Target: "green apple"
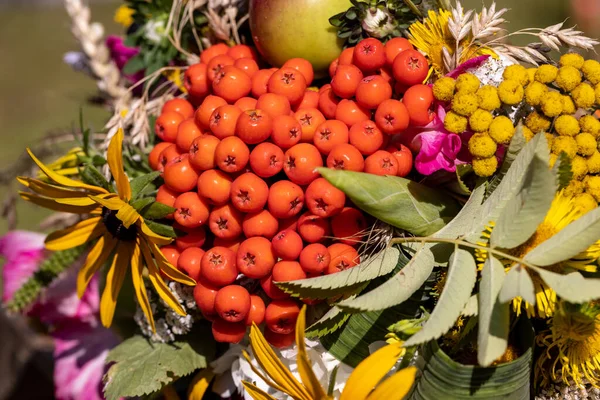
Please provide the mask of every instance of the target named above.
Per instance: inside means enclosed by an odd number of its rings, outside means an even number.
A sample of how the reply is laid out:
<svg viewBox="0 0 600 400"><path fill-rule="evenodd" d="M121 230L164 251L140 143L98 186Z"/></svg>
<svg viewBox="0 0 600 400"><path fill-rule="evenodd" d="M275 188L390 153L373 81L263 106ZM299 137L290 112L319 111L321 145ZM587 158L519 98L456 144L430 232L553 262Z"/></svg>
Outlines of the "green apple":
<svg viewBox="0 0 600 400"><path fill-rule="evenodd" d="M266 61L275 66L279 67L289 59L299 57L304 58L312 63L316 76L323 76L331 62L341 53L343 41L337 38L337 30L329 22L329 18L334 15L347 10L351 5L350 0L250 0L250 27L255 45Z"/></svg>

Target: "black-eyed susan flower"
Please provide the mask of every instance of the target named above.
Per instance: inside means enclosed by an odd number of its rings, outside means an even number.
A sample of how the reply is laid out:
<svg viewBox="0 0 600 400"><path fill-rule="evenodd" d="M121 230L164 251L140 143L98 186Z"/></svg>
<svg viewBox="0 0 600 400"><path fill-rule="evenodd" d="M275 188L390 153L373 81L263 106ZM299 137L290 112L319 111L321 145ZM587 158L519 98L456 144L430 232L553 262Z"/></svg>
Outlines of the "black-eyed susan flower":
<svg viewBox="0 0 600 400"><path fill-rule="evenodd" d="M575 305L561 302L554 316L549 322L549 330L540 334L537 343L545 349L537 362L535 370L536 380L541 380L542 386L561 380L567 384L571 384L570 379L577 385L582 385L585 378L593 387L600 387L600 308L594 304Z"/></svg>
<svg viewBox="0 0 600 400"><path fill-rule="evenodd" d="M79 146L74 148L70 149L67 153L51 163L47 164L47 168L55 172L60 175L67 176L71 176L79 174L80 158L85 155L83 151ZM40 171L38 174L38 178L44 180L46 176Z"/></svg>
<svg viewBox="0 0 600 400"><path fill-rule="evenodd" d="M169 306L182 315L186 314L163 280L161 274L175 281L189 285L195 285L194 280L181 273L169 263L160 251L158 246L170 243L172 239L159 235L152 231L138 212L130 203L132 199L132 190L129 180L124 171L122 155L123 134L120 129L112 139L108 147L107 160L116 188L116 193L110 192L104 188L87 184L58 174L39 161L28 148L28 153L51 183L46 183L40 180L24 177L17 179L33 192L19 192L22 198L35 204L57 211L86 215L88 217L65 229L53 232L46 237L45 244L47 249L53 251L65 250L95 241L77 278L77 295L82 296L93 275L112 257L112 261L107 273L106 284L100 303L101 322L107 327L111 325L119 292L129 269L131 269L134 290L139 303L154 330L154 323L151 310L142 276L145 265L149 279L159 295Z"/></svg>
<svg viewBox="0 0 600 400"><path fill-rule="evenodd" d="M549 64L544 64L537 68L535 75L535 80L541 83L547 84L553 82L556 78L558 73L558 69L554 66Z"/></svg>
<svg viewBox="0 0 600 400"><path fill-rule="evenodd" d="M574 89L580 84L582 79L580 71L574 67L570 66L563 66L558 69L558 72L554 82L558 87L565 91L569 92Z"/></svg>
<svg viewBox="0 0 600 400"><path fill-rule="evenodd" d="M305 343L305 322L306 306L304 306L297 319L295 336L297 349L297 358L298 370L301 380L297 380L279 359L255 324L251 327L250 338L251 349L262 371L258 370L250 361L250 356L244 351L244 355L254 372L259 376L271 387L295 400L329 400L333 399L321 385L312 368L312 364L307 354ZM387 379L385 377L400 358L406 354L402 341L395 341L381 348L362 361L354 370L348 379L339 400L380 400L401 399L409 393L414 382L417 371L416 367L408 367L396 372ZM274 400L275 398L257 387L254 383L245 381L243 383L248 394L255 400Z"/></svg>

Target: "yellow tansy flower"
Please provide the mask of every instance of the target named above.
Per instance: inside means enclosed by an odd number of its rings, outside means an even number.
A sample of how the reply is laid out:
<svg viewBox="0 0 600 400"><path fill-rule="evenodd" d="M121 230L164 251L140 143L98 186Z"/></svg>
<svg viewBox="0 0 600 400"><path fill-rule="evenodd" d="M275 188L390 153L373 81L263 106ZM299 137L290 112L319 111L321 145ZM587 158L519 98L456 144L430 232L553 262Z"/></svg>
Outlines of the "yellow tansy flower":
<svg viewBox="0 0 600 400"><path fill-rule="evenodd" d="M571 96L567 95L562 95L562 103L563 109L562 113L568 115L574 114L576 111L576 107Z"/></svg>
<svg viewBox="0 0 600 400"><path fill-rule="evenodd" d="M582 132L586 132L591 133L594 137L598 137L600 133L600 122L592 115L587 115L580 117L579 122Z"/></svg>
<svg viewBox="0 0 600 400"><path fill-rule="evenodd" d="M497 88L490 85L486 85L481 87L477 90L476 94L478 98L480 108L488 111L492 111L498 108L500 108L501 104L498 94Z"/></svg>
<svg viewBox="0 0 600 400"><path fill-rule="evenodd" d="M535 75L537 71L537 68L533 67L532 68L528 68L527 71L528 77L530 82L533 82L535 79Z"/></svg>
<svg viewBox="0 0 600 400"><path fill-rule="evenodd" d="M578 155L571 160L571 168L573 175L573 179L575 179L580 180L584 178L588 172L588 169L586 160L582 157Z"/></svg>
<svg viewBox="0 0 600 400"><path fill-rule="evenodd" d="M566 136L575 136L580 132L580 128L578 120L574 117L570 115L560 115L555 121L554 127L556 131L559 135Z"/></svg>
<svg viewBox="0 0 600 400"><path fill-rule="evenodd" d="M582 69L581 69L583 73L585 78L593 85L600 83L600 62L591 59L587 60L583 63Z"/></svg>
<svg viewBox="0 0 600 400"><path fill-rule="evenodd" d="M474 75L470 73L465 73L458 76L456 80L456 91L466 93L475 93L479 89L480 85L480 80Z"/></svg>
<svg viewBox="0 0 600 400"><path fill-rule="evenodd" d="M449 77L442 77L436 81L433 85L433 95L438 101L442 101L446 102L451 101L455 91L455 87L456 83L454 79Z"/></svg>
<svg viewBox="0 0 600 400"><path fill-rule="evenodd" d="M524 124L535 133L539 133L539 132L548 130L550 126L551 121L543 115L538 113L537 111L534 111L528 115Z"/></svg>
<svg viewBox="0 0 600 400"><path fill-rule="evenodd" d="M503 76L504 80L513 80L518 82L525 87L529 82L529 75L526 68L519 64L515 64L507 67L503 72Z"/></svg>
<svg viewBox="0 0 600 400"><path fill-rule="evenodd" d="M593 135L589 133L584 132L584 133L579 134L575 137L578 147L578 154L586 156L590 156L597 151L597 142Z"/></svg>
<svg viewBox="0 0 600 400"><path fill-rule="evenodd" d="M481 109L477 109L469 118L469 125L471 129L475 132L483 132L487 131L491 123L494 118L492 114L488 111Z"/></svg>
<svg viewBox="0 0 600 400"><path fill-rule="evenodd" d="M496 171L498 166L498 162L496 156L491 156L491 157L479 159L475 158L472 162L473 169L476 175L483 177L488 177L492 175Z"/></svg>
<svg viewBox="0 0 600 400"><path fill-rule="evenodd" d="M541 109L544 114L548 117L555 117L560 115L563 110L563 106L562 97L560 93L554 91L550 91L542 98L541 103Z"/></svg>
<svg viewBox="0 0 600 400"><path fill-rule="evenodd" d="M600 176L588 176L584 183L585 183L585 192L588 193L593 196L596 201L600 203Z"/></svg>
<svg viewBox="0 0 600 400"><path fill-rule="evenodd" d="M575 204L581 211L582 213L586 213L596 208L598 205L594 198L590 194L586 193L582 193L574 198Z"/></svg>
<svg viewBox="0 0 600 400"><path fill-rule="evenodd" d="M589 108L593 106L595 102L595 93L593 88L589 84L585 83L580 83L576 88L572 90L571 95L577 107L585 109Z"/></svg>
<svg viewBox="0 0 600 400"><path fill-rule="evenodd" d="M468 117L477 110L478 106L478 101L477 97L474 93L458 92L454 97L451 104L451 109L456 113L463 116Z"/></svg>
<svg viewBox="0 0 600 400"><path fill-rule="evenodd" d="M509 144L515 132L515 128L512 122L508 117L504 116L499 116L494 118L489 127L489 135L496 143L501 144Z"/></svg>
<svg viewBox="0 0 600 400"><path fill-rule="evenodd" d="M588 157L586 161L588 166L588 169L590 173L595 174L600 173L600 153L596 150L595 150L592 155Z"/></svg>
<svg viewBox="0 0 600 400"><path fill-rule="evenodd" d="M114 21L118 24L122 25L123 27L128 28L132 25L133 21L133 16L136 11L132 9L125 5L120 5L116 11L114 17Z"/></svg>
<svg viewBox="0 0 600 400"><path fill-rule="evenodd" d="M566 66L571 66L577 69L581 69L583 67L585 59L580 55L576 53L568 53L563 55L562 55L559 60L559 64L561 67Z"/></svg>
<svg viewBox="0 0 600 400"><path fill-rule="evenodd" d="M565 187L563 191L565 196L571 197L579 195L583 193L584 191L584 184L582 181L576 180L571 180L571 182Z"/></svg>
<svg viewBox="0 0 600 400"><path fill-rule="evenodd" d="M575 157L578 148L577 143L574 138L567 136L560 136L555 138L552 144L552 152L558 155L562 152L564 152L571 158Z"/></svg>
<svg viewBox="0 0 600 400"><path fill-rule="evenodd" d="M537 68L535 75L535 80L542 83L547 84L552 82L557 78L558 70L554 65L544 64Z"/></svg>
<svg viewBox="0 0 600 400"><path fill-rule="evenodd" d="M511 105L515 105L522 101L524 94L524 90L523 86L518 81L514 80L504 80L498 87L498 94L500 99L504 104Z"/></svg>
<svg viewBox="0 0 600 400"><path fill-rule="evenodd" d="M546 85L536 81L534 81L525 88L525 99L528 104L535 107L539 105L542 99L548 91L548 89Z"/></svg>
<svg viewBox="0 0 600 400"><path fill-rule="evenodd" d="M470 154L477 158L486 158L490 157L494 155L497 149L497 145L488 134L482 133L475 133L470 139L468 143L468 147Z"/></svg>
<svg viewBox="0 0 600 400"><path fill-rule="evenodd" d="M523 125L522 127L522 131L525 138L528 143L535 135L528 127Z"/></svg>
<svg viewBox="0 0 600 400"><path fill-rule="evenodd" d="M460 115L452 111L451 111L446 114L444 121L444 128L450 132L457 133L461 133L466 130L468 121L466 117Z"/></svg>
<svg viewBox="0 0 600 400"><path fill-rule="evenodd" d="M570 66L565 66L558 69L558 73L555 80L554 79L555 84L563 90L568 92L574 89L580 84L582 79L580 71L574 67Z"/></svg>

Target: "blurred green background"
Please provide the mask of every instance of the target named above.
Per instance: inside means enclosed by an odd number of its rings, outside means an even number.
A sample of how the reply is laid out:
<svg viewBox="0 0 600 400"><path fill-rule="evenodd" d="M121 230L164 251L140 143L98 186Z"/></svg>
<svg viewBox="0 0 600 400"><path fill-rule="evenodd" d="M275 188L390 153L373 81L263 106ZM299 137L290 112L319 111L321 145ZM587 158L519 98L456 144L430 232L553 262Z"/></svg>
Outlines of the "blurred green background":
<svg viewBox="0 0 600 400"><path fill-rule="evenodd" d="M97 93L95 82L81 73L75 72L61 60L65 52L79 50L78 44L70 32L70 21L61 1L43 0L34 1L12 0L0 0L0 47L2 54L0 65L0 115L3 143L0 147L0 172L7 173L18 158L24 154L25 147L33 145L51 131L68 130L77 127L80 106L83 110L86 124L94 129L100 130L108 116L108 111L98 106L90 105L86 100ZM600 0L497 0L498 6L511 8L506 17L511 22L506 28L513 30L528 27L542 27L562 21L570 15L571 1L585 8L592 4L598 5ZM113 13L120 3L116 1L91 1L92 20L103 23L107 34L121 32L121 28L112 21ZM24 229L36 229L39 223L48 213L40 208L27 205L17 199L18 227ZM0 186L0 201L4 202L8 195L16 192L17 186L12 178L12 184ZM480 8L482 0L467 0L462 3L467 8ZM6 231L7 223L4 219L0 223L0 234ZM586 25L593 29L594 24L588 21ZM568 24L575 24L572 17ZM488 6L492 1L484 1Z"/></svg>

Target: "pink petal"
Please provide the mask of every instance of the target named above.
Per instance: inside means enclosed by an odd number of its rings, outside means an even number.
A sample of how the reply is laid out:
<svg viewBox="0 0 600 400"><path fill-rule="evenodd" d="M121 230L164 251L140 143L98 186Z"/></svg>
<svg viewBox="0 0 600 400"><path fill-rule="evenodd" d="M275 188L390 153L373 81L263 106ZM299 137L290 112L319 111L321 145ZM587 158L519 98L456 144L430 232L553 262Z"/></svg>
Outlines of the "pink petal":
<svg viewBox="0 0 600 400"><path fill-rule="evenodd" d="M73 319L66 322L52 332L55 342L54 356L55 360L54 376L55 390L55 395L58 400L102 400L102 378L105 372L105 360L109 350L117 344L118 340L112 331L97 324L86 323Z"/></svg>
<svg viewBox="0 0 600 400"><path fill-rule="evenodd" d="M419 152L415 158L415 167L420 174L429 175L441 169L451 172L455 172L455 165L456 157L462 146L462 142L459 136L454 134L450 134L440 131L430 131L416 135L411 144L411 148Z"/></svg>
<svg viewBox="0 0 600 400"><path fill-rule="evenodd" d="M476 68L484 64L490 56L488 55L481 55L483 56L478 56L468 60L461 64L455 69L447 74L448 77L455 78L464 73L469 69Z"/></svg>
<svg viewBox="0 0 600 400"><path fill-rule="evenodd" d="M10 301L15 293L33 274L37 270L44 253L44 243L45 235L27 231L10 231L0 239L0 254L5 260L4 266L2 271L3 281L3 294L2 298L4 302Z"/></svg>

